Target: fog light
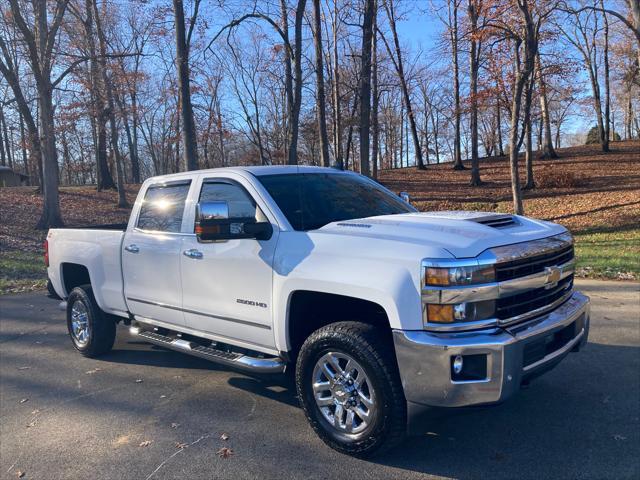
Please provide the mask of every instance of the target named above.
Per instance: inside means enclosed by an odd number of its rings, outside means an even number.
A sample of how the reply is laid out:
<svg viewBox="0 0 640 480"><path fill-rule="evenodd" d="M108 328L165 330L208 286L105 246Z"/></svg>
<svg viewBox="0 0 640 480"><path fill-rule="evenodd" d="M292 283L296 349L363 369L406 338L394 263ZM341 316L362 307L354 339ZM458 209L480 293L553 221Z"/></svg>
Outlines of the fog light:
<svg viewBox="0 0 640 480"><path fill-rule="evenodd" d="M453 370L455 374L460 374L463 368L463 358L461 355L457 355L454 359L453 364Z"/></svg>

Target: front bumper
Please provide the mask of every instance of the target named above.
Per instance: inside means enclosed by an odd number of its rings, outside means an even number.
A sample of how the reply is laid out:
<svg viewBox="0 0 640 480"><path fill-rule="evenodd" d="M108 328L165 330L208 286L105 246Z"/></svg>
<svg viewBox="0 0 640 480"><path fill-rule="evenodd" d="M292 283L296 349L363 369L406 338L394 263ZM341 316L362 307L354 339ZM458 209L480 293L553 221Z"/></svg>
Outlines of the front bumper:
<svg viewBox="0 0 640 480"><path fill-rule="evenodd" d="M587 342L589 326L589 298L576 291L566 302L551 312L524 323L508 327L465 332L434 333L436 332L394 330L393 335L398 365L406 399L409 403L439 407L460 407L498 403L505 400L517 391L522 383L552 368L572 350L577 350ZM452 359L457 356L482 355L486 360L486 375L480 379L454 381L452 371Z"/></svg>

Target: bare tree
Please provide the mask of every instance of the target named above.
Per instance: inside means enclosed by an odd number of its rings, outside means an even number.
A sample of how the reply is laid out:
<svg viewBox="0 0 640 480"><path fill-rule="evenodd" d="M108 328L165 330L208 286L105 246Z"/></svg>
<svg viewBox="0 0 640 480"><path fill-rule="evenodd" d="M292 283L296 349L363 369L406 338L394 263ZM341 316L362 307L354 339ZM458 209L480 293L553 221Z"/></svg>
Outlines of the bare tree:
<svg viewBox="0 0 640 480"><path fill-rule="evenodd" d="M417 168L422 170L426 168L424 163L415 119L403 64L402 53L396 27L396 17L394 3L397 0L384 0L384 5L387 15L395 49L395 55L381 31L380 36L384 44L391 59L399 79L405 106L407 113L408 121L412 136Z"/></svg>
<svg viewBox="0 0 640 480"><path fill-rule="evenodd" d="M470 54L469 58L470 64L470 101L471 99L470 114L471 146L471 186L479 186L482 182L480 176L478 145L478 86L479 58L480 48L479 43L478 20L480 14L483 7L483 0L468 0L468 16L470 23Z"/></svg>
<svg viewBox="0 0 640 480"><path fill-rule="evenodd" d="M106 40L97 6L97 0L93 0L93 12L95 16L96 30L98 38L100 55L99 60L102 88L105 93L107 101L107 109L106 113L108 117L110 125L111 145L115 160L117 177L118 205L121 209L129 206L126 196L124 184L124 176L123 161L118 144L118 130L115 113L115 103L112 83L107 71L107 59Z"/></svg>
<svg viewBox="0 0 640 480"><path fill-rule="evenodd" d="M363 175L370 176L370 132L371 110L371 59L373 28L374 0L364 0L364 11L362 31L361 66L359 92L360 114L360 120L359 124L360 130L360 171Z"/></svg>
<svg viewBox="0 0 640 480"><path fill-rule="evenodd" d="M453 170L463 170L465 168L462 162L461 147L461 115L460 92L459 67L458 48L459 44L458 21L458 11L461 0L447 0L448 4L449 26L449 34L452 51L453 74L454 84L454 99L455 103L454 110L454 157Z"/></svg>
<svg viewBox="0 0 640 480"><path fill-rule="evenodd" d="M378 176L378 163L379 141L379 120L378 116L379 106L378 69L377 41L378 35L377 28L378 4L377 0L374 0L374 11L372 27L372 97L371 120L371 128L372 142L371 149L372 171L372 176L375 180Z"/></svg>
<svg viewBox="0 0 640 480"><path fill-rule="evenodd" d="M330 166L328 133L327 132L325 97L324 72L323 60L321 19L321 9L320 0L313 0L314 20L314 27L313 31L315 52L316 90L316 105L320 147L321 159L322 165L326 167Z"/></svg>
<svg viewBox="0 0 640 480"><path fill-rule="evenodd" d="M200 0L194 0L194 11L189 21L188 32L185 33L185 22L183 0L173 0L173 6L175 21L176 59L178 74L178 85L180 96L180 110L182 129L184 169L189 170L198 170L197 141L191 96L189 58L191 40L199 10Z"/></svg>
<svg viewBox="0 0 640 480"><path fill-rule="evenodd" d="M551 120L549 110L547 90L547 83L544 76L543 66L538 52L536 59L536 68L539 91L540 106L543 126L544 131L543 131L542 154L543 158L557 158L558 156L553 145L551 129Z"/></svg>
<svg viewBox="0 0 640 480"><path fill-rule="evenodd" d="M54 121L53 90L62 77L52 81L51 75L54 62L54 49L60 27L68 4L68 0L57 0L54 5L52 19L50 24L46 0L33 0L32 7L33 24L28 24L27 20L32 15L25 15L25 5L15 0L9 0L11 14L27 50L27 60L35 79L38 96L40 147L43 170L42 188L43 194L43 211L36 227L42 229L63 225L59 204L59 194L58 189L59 179ZM8 50L4 41L0 39L0 44L5 60L0 68L15 94L19 104L23 104L22 110L26 117L27 104L22 93L18 78L15 78L15 68L12 72L13 61L9 63L7 58Z"/></svg>

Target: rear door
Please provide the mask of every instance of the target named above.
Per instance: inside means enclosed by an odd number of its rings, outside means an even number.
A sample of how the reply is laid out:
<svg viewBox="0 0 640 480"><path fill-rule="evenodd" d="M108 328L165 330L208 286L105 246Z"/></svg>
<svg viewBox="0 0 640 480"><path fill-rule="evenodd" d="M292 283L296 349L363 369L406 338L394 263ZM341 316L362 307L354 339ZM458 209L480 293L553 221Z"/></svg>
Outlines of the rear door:
<svg viewBox="0 0 640 480"><path fill-rule="evenodd" d="M133 314L147 319L182 326L186 323L182 311L182 291L180 269L181 247L185 206L191 184L191 179L186 179L149 185L140 206L134 209L133 215L138 215L133 226L129 226L123 242L122 260L125 296L129 310Z"/></svg>

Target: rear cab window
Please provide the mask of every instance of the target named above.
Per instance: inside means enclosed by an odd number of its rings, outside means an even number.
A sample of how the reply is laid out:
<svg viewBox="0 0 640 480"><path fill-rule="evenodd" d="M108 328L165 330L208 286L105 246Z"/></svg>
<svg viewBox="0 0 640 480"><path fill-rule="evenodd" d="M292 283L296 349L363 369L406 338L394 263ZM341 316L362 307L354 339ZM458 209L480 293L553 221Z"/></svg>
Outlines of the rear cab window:
<svg viewBox="0 0 640 480"><path fill-rule="evenodd" d="M162 232L177 233L181 232L182 222L185 210L185 205L191 184L191 180L180 180L182 181L171 182L163 184L152 185L148 187L139 212L136 224L137 229L148 232Z"/></svg>

